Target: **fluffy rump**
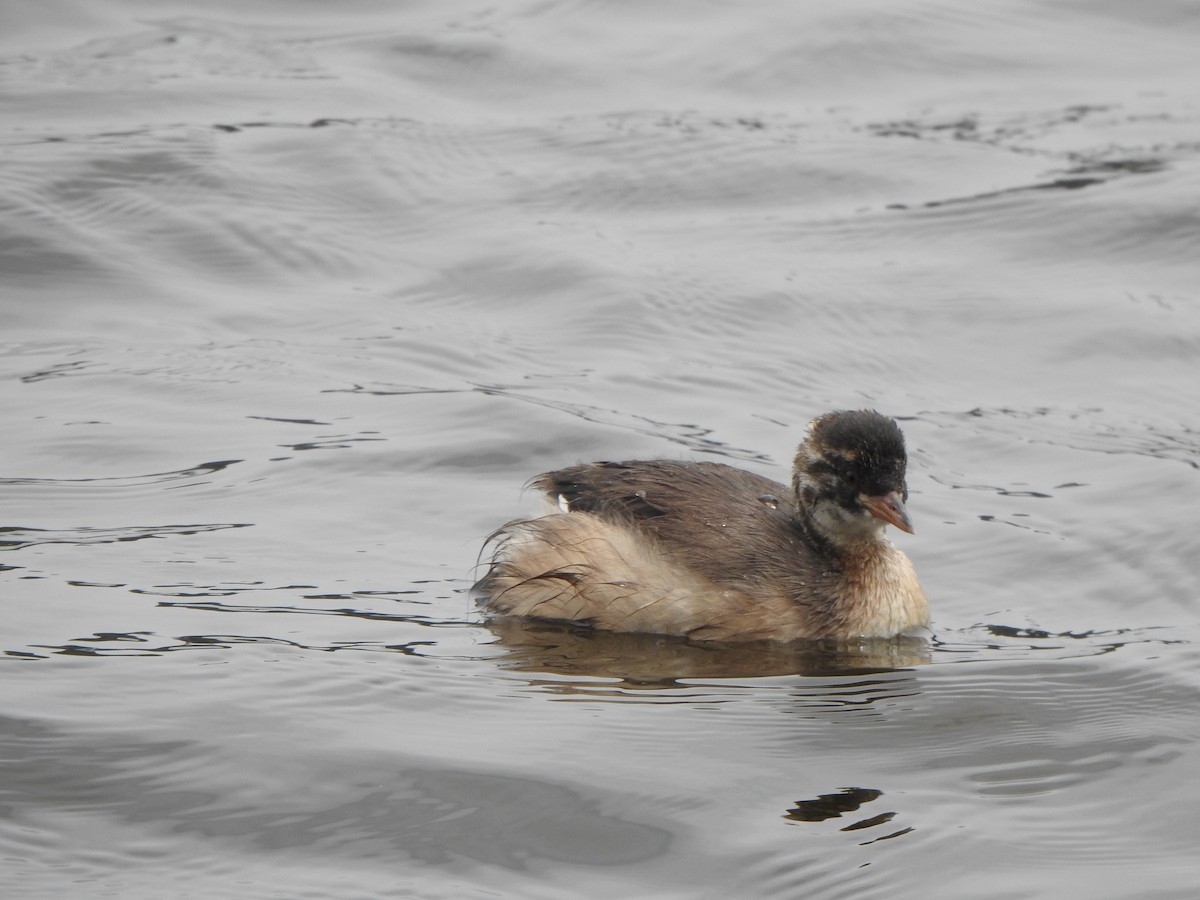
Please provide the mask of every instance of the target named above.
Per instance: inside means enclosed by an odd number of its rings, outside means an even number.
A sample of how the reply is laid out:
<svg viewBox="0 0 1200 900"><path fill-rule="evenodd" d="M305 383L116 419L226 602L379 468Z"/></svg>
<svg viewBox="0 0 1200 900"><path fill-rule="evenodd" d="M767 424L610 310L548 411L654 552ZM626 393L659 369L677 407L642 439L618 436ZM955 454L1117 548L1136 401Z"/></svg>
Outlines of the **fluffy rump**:
<svg viewBox="0 0 1200 900"><path fill-rule="evenodd" d="M714 607L724 607L730 598L719 587L664 558L650 538L628 526L610 523L590 514L574 512L557 514L509 523L492 536L494 556L487 574L476 585L474 591L486 608L496 614L578 622L607 630L687 634L710 623Z"/></svg>

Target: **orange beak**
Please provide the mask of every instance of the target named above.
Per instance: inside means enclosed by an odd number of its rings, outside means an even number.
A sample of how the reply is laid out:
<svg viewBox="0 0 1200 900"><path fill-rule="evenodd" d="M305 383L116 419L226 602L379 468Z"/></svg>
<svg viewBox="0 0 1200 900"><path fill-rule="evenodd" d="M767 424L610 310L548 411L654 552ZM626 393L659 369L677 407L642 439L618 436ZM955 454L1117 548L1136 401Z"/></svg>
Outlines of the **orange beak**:
<svg viewBox="0 0 1200 900"><path fill-rule="evenodd" d="M907 533L915 532L901 496L898 492L893 491L885 495L879 496L859 496L861 500L871 515Z"/></svg>

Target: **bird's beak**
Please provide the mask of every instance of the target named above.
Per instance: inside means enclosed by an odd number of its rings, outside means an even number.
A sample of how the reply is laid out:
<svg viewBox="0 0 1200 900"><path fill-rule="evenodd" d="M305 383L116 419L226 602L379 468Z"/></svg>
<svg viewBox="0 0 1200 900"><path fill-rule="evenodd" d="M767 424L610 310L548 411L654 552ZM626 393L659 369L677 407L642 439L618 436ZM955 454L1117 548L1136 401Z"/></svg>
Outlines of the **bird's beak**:
<svg viewBox="0 0 1200 900"><path fill-rule="evenodd" d="M907 533L915 533L912 523L899 492L893 492L880 496L861 496L860 498L871 515Z"/></svg>

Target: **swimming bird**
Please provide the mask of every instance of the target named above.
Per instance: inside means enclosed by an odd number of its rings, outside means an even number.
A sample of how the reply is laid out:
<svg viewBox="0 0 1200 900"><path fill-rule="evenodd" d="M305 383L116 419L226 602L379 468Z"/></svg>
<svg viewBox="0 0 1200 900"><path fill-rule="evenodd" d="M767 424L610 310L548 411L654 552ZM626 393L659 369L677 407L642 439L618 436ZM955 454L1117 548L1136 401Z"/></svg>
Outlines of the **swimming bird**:
<svg viewBox="0 0 1200 900"><path fill-rule="evenodd" d="M703 641L834 639L894 636L928 624L928 604L909 558L883 535L887 524L912 534L913 528L908 511L904 436L895 421L872 410L834 411L812 420L796 453L791 487L725 464L665 460L586 463L542 474L530 482L557 506L553 513L506 523L487 540L493 552L487 572L472 590L491 614L573 622L603 630L680 635Z"/></svg>

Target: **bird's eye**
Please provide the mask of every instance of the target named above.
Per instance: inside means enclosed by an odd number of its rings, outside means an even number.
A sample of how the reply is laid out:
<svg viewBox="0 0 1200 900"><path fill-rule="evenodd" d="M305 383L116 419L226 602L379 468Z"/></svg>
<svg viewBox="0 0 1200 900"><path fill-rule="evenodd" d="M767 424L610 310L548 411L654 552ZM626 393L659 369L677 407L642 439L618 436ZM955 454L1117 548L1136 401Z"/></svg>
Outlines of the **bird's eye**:
<svg viewBox="0 0 1200 900"><path fill-rule="evenodd" d="M833 459L833 463L834 469L839 475L847 480L857 481L859 477L859 466L857 460L851 456L836 455Z"/></svg>

